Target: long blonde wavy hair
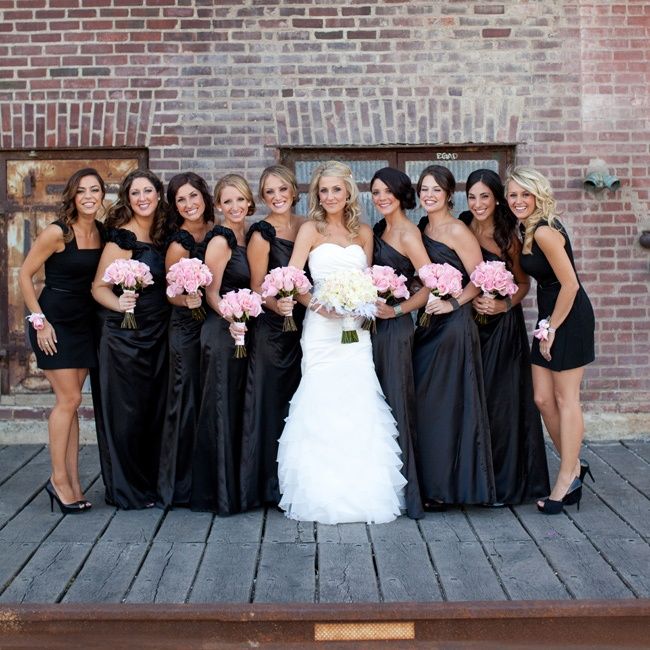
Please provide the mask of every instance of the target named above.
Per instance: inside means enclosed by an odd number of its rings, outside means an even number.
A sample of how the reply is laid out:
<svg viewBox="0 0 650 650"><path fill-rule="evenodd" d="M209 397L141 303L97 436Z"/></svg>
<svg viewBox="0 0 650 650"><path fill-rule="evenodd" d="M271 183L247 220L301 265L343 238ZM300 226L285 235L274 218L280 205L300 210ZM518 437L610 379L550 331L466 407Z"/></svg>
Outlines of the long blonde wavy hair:
<svg viewBox="0 0 650 650"><path fill-rule="evenodd" d="M558 228L554 225L557 215L556 202L548 179L536 170L528 167L519 166L508 171L505 184L507 198L508 186L511 180L535 197L536 209L524 222L524 238L522 252L527 255L531 251L535 229L541 220L545 220L551 228Z"/></svg>
<svg viewBox="0 0 650 650"><path fill-rule="evenodd" d="M321 177L336 177L342 180L346 188L348 196L344 210L344 225L349 232L351 238L357 237L361 221L361 206L359 202L359 191L353 177L350 167L338 161L327 161L317 166L312 175L309 188L309 201L308 218L313 220L319 233L325 234L327 222L325 209L320 205L319 192L319 185Z"/></svg>

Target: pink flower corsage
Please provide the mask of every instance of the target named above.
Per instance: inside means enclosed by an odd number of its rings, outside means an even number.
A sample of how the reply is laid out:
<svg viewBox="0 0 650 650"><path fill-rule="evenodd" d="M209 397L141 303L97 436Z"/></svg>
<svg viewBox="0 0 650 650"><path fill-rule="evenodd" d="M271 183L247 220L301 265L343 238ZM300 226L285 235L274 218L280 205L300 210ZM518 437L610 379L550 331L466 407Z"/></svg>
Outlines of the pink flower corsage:
<svg viewBox="0 0 650 650"><path fill-rule="evenodd" d="M45 315L42 313L32 313L26 318L30 323L35 330L39 331L44 329L45 321Z"/></svg>
<svg viewBox="0 0 650 650"><path fill-rule="evenodd" d="M533 331L534 337L541 341L547 341L550 333L554 333L556 330L550 326L550 319L543 319L538 322L538 328Z"/></svg>

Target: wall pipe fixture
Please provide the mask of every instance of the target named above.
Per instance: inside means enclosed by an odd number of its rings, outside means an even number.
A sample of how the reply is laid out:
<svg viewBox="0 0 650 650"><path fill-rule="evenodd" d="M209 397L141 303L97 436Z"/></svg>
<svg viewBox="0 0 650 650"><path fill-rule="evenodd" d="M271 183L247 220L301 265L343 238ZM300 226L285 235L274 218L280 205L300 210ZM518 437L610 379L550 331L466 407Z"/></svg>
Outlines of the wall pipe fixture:
<svg viewBox="0 0 650 650"><path fill-rule="evenodd" d="M605 189L612 191L617 191L620 187L620 179L615 175L611 173L606 163L601 159L592 159L589 163L583 183L585 190L592 192L599 192Z"/></svg>

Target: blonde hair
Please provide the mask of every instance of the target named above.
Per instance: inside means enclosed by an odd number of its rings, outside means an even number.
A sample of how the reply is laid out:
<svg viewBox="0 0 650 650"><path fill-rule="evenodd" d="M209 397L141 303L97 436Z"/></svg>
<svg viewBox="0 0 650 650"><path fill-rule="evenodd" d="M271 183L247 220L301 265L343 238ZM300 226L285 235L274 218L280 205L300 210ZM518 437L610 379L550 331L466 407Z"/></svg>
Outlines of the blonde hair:
<svg viewBox="0 0 650 650"><path fill-rule="evenodd" d="M298 189L297 179L293 171L283 165L271 165L263 170L260 178L258 190L258 197L263 201L265 200L263 194L264 190L264 186L269 176L273 175L278 177L290 186L293 196L292 206L295 206L298 202L300 197Z"/></svg>
<svg viewBox="0 0 650 650"><path fill-rule="evenodd" d="M338 161L327 161L317 166L312 175L309 188L309 206L308 215L309 219L315 222L318 232L324 235L326 228L326 212L320 204L319 193L319 185L321 177L336 177L342 180L346 188L348 195L344 209L344 224L352 239L357 236L360 228L361 218L361 206L359 202L359 191L353 177L350 167Z"/></svg>
<svg viewBox="0 0 650 650"><path fill-rule="evenodd" d="M557 227L554 224L557 215L556 202L548 179L539 172L531 168L520 166L508 171L504 185L506 189L506 198L508 193L508 186L511 181L516 183L535 197L536 209L524 222L524 238L522 252L526 254L531 252L535 229L540 221L545 220L551 228Z"/></svg>
<svg viewBox="0 0 650 650"><path fill-rule="evenodd" d="M227 187L233 187L241 193L250 204L248 209L247 216L254 215L256 207L252 191L247 181L240 174L227 174L218 181L214 190L214 204L217 208L220 201L223 190Z"/></svg>

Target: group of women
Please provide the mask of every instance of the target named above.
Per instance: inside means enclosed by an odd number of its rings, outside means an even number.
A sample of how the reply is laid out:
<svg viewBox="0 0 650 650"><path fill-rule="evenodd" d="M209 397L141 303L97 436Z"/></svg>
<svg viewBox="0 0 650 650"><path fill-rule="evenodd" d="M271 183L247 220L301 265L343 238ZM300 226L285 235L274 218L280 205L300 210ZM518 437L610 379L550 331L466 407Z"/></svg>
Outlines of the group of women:
<svg viewBox="0 0 650 650"><path fill-rule="evenodd" d="M166 189L151 171L134 170L122 181L116 201L101 224L105 184L95 169L81 169L66 183L59 218L37 237L19 273L34 352L57 397L49 421L52 474L45 488L64 513L81 513L91 508L80 487L78 471L78 408L85 376L91 371L98 444L107 502L120 508L185 507L228 515L265 505L277 505L291 518L328 523L389 521L404 512L412 518L456 504L506 505L535 500L540 511L552 515L580 501L587 465L578 458L584 430L579 395L584 366L594 359L594 315L577 277L567 232L558 219L549 182L535 170L517 167L504 182L492 170L475 170L465 182L469 209L457 219L452 214L455 180L447 167L432 165L422 171L415 188L407 174L389 167L378 170L369 184L373 203L381 218L373 230L362 222L358 188L347 165L332 160L317 166L310 181L308 218L293 214L299 193L294 173L279 164L266 168L260 178L258 195L269 214L247 228L247 218L255 213L254 195L244 177L230 173L219 180L212 196L203 178L189 172L173 176ZM358 325L358 343L341 345L341 316L319 302L319 288L331 272L365 268L372 264L389 266L407 278L411 297L377 302L376 330L372 335ZM233 355L238 326L219 312L219 298L229 291L249 287L258 292L269 269L290 265L308 270L314 286L310 294L265 300L263 315L247 322L247 358ZM203 260L213 275L205 292L166 298L166 270L184 256ZM481 260L502 260L513 274L519 289L510 299L481 294L468 277ZM456 298L437 298L418 281L417 270L429 262L450 264L462 273L463 292ZM135 294L121 291L104 278L108 265L120 258L146 262L155 281ZM529 288L529 275L537 279L540 333L530 352L521 303ZM554 486L549 485L540 414L562 461ZM122 329L123 312L134 308L138 329ZM45 265L45 287L38 297L32 277ZM417 226L405 214L419 204L425 214ZM297 332L283 332L283 319L291 313L299 327ZM208 313L204 321L193 319L192 310L203 305ZM417 312L432 315L427 327L414 323Z"/></svg>

